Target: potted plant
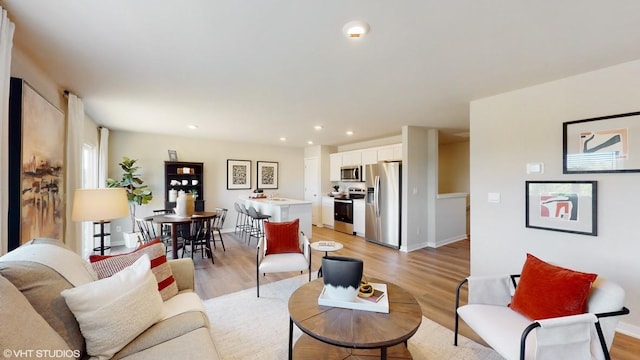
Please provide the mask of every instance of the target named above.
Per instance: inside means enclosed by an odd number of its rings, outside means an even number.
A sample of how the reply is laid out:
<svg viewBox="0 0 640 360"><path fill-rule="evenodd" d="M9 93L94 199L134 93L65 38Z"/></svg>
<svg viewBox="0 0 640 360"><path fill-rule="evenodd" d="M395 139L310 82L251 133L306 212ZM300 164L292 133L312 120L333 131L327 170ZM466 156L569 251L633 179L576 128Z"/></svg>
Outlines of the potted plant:
<svg viewBox="0 0 640 360"><path fill-rule="evenodd" d="M153 197L152 192L147 184L146 186L143 181L136 172L140 169L136 165L137 159L131 159L127 157L123 157L123 160L117 165L120 165L123 171L121 178L117 180L110 178L107 179L107 186L111 188L116 187L121 187L126 189L130 210L132 229L130 237L133 236L133 243L137 242L137 237L135 229L135 219L136 205L143 205L149 203ZM125 240L127 240L126 234L125 232ZM131 239L129 239L128 246Z"/></svg>

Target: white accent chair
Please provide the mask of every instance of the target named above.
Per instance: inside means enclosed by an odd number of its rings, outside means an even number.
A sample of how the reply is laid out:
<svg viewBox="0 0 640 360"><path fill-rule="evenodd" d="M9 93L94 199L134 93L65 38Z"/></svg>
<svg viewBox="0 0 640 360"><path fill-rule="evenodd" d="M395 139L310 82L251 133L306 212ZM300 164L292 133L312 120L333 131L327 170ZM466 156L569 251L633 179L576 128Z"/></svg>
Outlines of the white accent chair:
<svg viewBox="0 0 640 360"><path fill-rule="evenodd" d="M623 305L626 292L618 285L600 277L593 283L587 299L589 313L583 314L533 321L508 307L515 289L519 275L512 275L501 277L468 277L458 285L456 293L456 309L454 335L454 345L457 345L459 317L463 319L466 324L490 346L507 360L554 359L610 359L609 350L613 341L619 316L628 314L629 310ZM468 283L468 301L466 305L460 305L460 296L461 288Z"/></svg>
<svg viewBox="0 0 640 360"><path fill-rule="evenodd" d="M302 273L307 269L309 276L309 281L311 281L311 250L310 243L307 237L303 232L299 232L299 243L302 253L297 253L265 254L269 239L265 236L258 239L256 262L257 297L260 296L259 286L260 282L260 274L265 275L269 273L299 271Z"/></svg>

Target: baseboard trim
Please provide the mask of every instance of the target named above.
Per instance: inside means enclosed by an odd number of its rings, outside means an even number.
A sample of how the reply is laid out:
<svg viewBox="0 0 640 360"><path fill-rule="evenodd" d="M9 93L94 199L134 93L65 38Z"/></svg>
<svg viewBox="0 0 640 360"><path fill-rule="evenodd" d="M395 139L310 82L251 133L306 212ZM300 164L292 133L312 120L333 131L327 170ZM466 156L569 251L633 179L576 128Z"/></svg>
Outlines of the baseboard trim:
<svg viewBox="0 0 640 360"><path fill-rule="evenodd" d="M640 327L638 326L633 325L620 321L617 326L616 331L628 336L633 337L637 339L640 339Z"/></svg>

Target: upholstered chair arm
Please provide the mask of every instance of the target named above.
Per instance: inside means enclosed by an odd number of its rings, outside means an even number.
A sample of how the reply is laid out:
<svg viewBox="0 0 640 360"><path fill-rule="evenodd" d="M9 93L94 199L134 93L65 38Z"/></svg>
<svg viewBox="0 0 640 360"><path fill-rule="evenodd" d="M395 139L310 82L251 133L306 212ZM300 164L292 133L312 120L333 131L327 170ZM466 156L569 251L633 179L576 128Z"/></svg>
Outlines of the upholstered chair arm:
<svg viewBox="0 0 640 360"><path fill-rule="evenodd" d="M194 274L195 273L193 260L189 258L183 258L179 259L169 260L168 262L171 268L172 273L178 287L178 291L187 290L195 291Z"/></svg>
<svg viewBox="0 0 640 360"><path fill-rule="evenodd" d="M256 249L256 254L257 264L259 265L263 258L264 258L265 248L264 250L265 243L265 239L264 237L260 237L258 240L258 243Z"/></svg>
<svg viewBox="0 0 640 360"><path fill-rule="evenodd" d="M506 306L511 302L511 298L513 294L514 288L511 282L510 276L471 276L467 278L468 282L468 304L484 304L491 305Z"/></svg>
<svg viewBox="0 0 640 360"><path fill-rule="evenodd" d="M300 235L302 239L301 244L303 253L308 262L310 261L310 257L311 253L310 243L306 235L302 232L301 231Z"/></svg>

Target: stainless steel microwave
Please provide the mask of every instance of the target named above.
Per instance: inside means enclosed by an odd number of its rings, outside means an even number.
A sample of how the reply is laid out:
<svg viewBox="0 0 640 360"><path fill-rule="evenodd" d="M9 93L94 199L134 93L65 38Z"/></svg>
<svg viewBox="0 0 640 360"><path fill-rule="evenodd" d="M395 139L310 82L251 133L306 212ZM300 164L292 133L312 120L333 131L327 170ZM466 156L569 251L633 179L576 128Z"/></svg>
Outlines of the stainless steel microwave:
<svg viewBox="0 0 640 360"><path fill-rule="evenodd" d="M361 182L362 181L362 167L358 165L356 166L342 166L341 169L341 181Z"/></svg>

